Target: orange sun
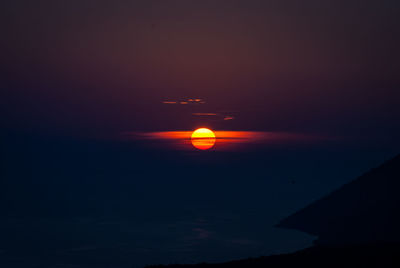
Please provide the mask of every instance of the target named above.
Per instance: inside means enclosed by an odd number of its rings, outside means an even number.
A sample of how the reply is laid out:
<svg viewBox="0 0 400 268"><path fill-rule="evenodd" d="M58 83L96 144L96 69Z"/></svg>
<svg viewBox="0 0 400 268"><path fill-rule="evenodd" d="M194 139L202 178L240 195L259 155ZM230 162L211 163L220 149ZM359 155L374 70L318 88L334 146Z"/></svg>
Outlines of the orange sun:
<svg viewBox="0 0 400 268"><path fill-rule="evenodd" d="M202 150L206 150L212 148L214 145L216 141L216 137L214 133L214 132L209 129L205 128L199 128L192 133L191 138L192 145L198 149Z"/></svg>

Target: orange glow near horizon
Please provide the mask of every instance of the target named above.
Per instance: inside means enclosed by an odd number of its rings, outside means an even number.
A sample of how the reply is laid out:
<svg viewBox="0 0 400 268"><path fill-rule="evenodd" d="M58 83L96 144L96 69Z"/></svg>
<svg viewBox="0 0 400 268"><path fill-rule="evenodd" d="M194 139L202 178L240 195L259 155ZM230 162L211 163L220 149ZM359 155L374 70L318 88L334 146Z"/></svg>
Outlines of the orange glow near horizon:
<svg viewBox="0 0 400 268"><path fill-rule="evenodd" d="M179 150L193 150L193 146L201 150L212 148L218 151L235 150L241 148L244 146L257 146L261 144L265 144L294 143L316 141L321 139L321 137L309 136L294 133L276 132L248 131L224 131L218 130L212 132L214 136L207 137L192 137L194 133L193 131L173 131L151 132L127 132L123 133L123 136L129 139L143 140L153 140L157 146L162 146L166 145Z"/></svg>
<svg viewBox="0 0 400 268"><path fill-rule="evenodd" d="M192 145L196 148L202 150L207 150L213 147L216 141L216 137L214 133L214 132L209 129L205 128L199 128L192 133L191 138Z"/></svg>

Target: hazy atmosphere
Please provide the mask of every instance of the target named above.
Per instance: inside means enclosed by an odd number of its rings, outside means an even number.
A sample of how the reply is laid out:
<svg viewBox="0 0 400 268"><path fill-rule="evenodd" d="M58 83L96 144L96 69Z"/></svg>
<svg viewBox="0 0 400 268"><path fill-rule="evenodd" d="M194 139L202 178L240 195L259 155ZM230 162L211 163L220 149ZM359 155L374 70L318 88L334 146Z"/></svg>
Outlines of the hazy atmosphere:
<svg viewBox="0 0 400 268"><path fill-rule="evenodd" d="M322 227L309 228L301 213L293 214L396 156L400 151L400 3L393 0L371 1L290 1L223 1L123 1L53 1L4 0L0 5L1 34L0 51L0 178L0 266L7 268L78 268L128 268L159 264L220 262L292 252L314 246L313 241L331 241ZM299 214L283 228L276 227L284 218ZM398 179L395 168L378 174ZM306 214L317 223L320 212ZM383 222L397 222L379 214ZM377 185L384 180L376 174ZM391 214L397 209L381 209ZM357 222L346 217L342 222ZM363 211L359 205L352 211Z"/></svg>

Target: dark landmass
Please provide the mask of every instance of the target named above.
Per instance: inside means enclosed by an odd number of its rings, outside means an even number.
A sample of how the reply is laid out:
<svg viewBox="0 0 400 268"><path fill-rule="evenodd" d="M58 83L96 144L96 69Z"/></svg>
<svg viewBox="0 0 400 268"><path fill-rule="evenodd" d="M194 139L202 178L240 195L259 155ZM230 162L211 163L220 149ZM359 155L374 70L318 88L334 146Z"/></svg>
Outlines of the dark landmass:
<svg viewBox="0 0 400 268"><path fill-rule="evenodd" d="M322 268L327 267L338 268L343 267L356 268L375 267L379 268L400 267L400 244L374 244L372 245L367 245L340 247L316 246L288 254L266 256L222 263L210 264L206 263L187 265L171 264L173 265L165 265L147 266L147 268L200 268L205 267L228 268L234 268L238 267L248 268L269 267L274 268L293 267Z"/></svg>
<svg viewBox="0 0 400 268"><path fill-rule="evenodd" d="M315 246L289 254L276 255L216 264L177 265L159 266L149 266L149 268L159 268L163 267L174 268L193 267L197 268L206 267L228 268L243 267L249 268L256 267L319 267L353 267L400 267L400 154L382 165L367 172L353 181L343 186L329 195L315 202L280 222L277 227L293 229L318 236Z"/></svg>
<svg viewBox="0 0 400 268"><path fill-rule="evenodd" d="M399 192L400 186L400 154L379 166L365 173L350 183L346 184L330 194L288 217L280 222L276 227L293 229L319 237L315 244L334 246L332 245L336 245L369 244L378 242L395 243L400 243L400 196Z"/></svg>

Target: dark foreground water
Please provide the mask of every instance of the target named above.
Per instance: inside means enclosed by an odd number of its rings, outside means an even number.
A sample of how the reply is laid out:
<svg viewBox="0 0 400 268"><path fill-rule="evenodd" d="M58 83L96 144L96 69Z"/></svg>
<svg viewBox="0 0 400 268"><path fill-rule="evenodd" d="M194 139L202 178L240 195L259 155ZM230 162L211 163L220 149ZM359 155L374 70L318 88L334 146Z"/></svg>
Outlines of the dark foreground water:
<svg viewBox="0 0 400 268"><path fill-rule="evenodd" d="M357 144L346 141L319 141L314 143L262 145L246 150L223 152L174 151L164 148L151 147L131 141L99 141L10 136L2 138L0 195L0 268L63 267L142 267L147 264L217 262L291 251L306 247L312 243L313 237L298 232L278 229L273 227L280 220L398 153L395 147L369 143Z"/></svg>

